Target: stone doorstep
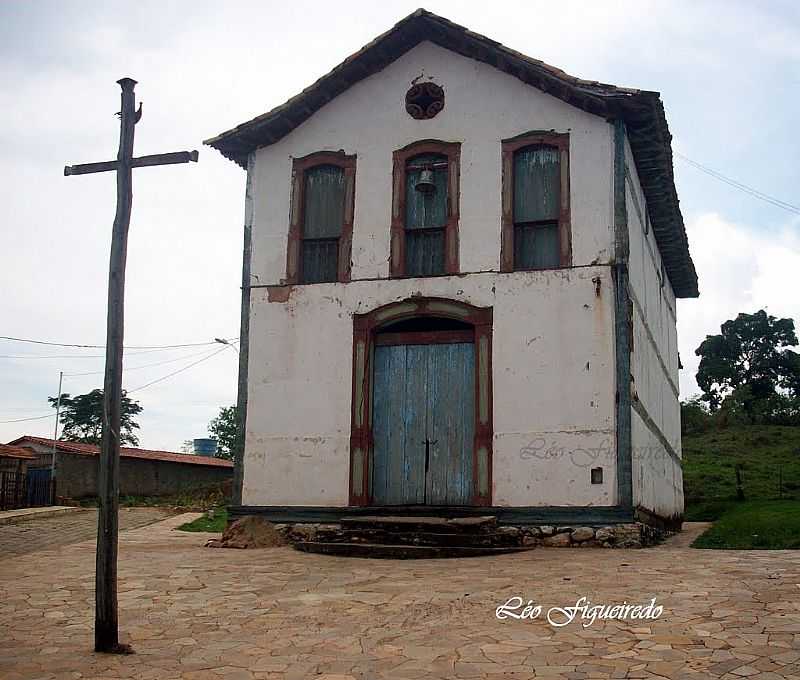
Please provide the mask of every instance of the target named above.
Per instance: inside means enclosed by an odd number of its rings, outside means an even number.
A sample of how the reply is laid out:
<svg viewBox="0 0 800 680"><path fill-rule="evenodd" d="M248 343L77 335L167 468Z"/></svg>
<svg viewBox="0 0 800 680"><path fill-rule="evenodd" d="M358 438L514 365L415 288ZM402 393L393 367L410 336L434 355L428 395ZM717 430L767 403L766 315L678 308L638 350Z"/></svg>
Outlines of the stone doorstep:
<svg viewBox="0 0 800 680"><path fill-rule="evenodd" d="M16 523L36 519L77 512L82 512L86 508L71 506L47 506L43 507L26 508L0 511L0 525Z"/></svg>
<svg viewBox="0 0 800 680"><path fill-rule="evenodd" d="M501 555L524 551L530 548L520 546L512 547L443 546L367 543L337 542L301 541L293 544L293 548L306 552L351 557L393 559L432 559L477 557L491 555Z"/></svg>
<svg viewBox="0 0 800 680"><path fill-rule="evenodd" d="M420 531L432 533L473 533L491 530L498 525L496 516L484 516L457 518L450 518L427 516L416 517L412 516L366 516L362 517L343 517L339 522L342 528L358 530L369 529L378 529L390 531Z"/></svg>

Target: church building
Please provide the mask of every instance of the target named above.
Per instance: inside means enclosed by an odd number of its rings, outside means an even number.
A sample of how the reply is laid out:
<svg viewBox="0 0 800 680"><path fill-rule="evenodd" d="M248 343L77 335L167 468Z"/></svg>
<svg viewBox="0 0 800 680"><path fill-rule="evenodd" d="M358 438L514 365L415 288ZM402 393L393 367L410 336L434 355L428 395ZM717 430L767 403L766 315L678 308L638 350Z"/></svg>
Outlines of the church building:
<svg viewBox="0 0 800 680"><path fill-rule="evenodd" d="M417 10L281 106L205 142L246 170L240 399L246 436L234 515L259 514L277 523L332 522L359 516L496 517L501 524L599 526L638 522L649 527L679 528L683 512L676 300L699 295L673 176L671 138L659 93L580 79L426 11Z"/></svg>

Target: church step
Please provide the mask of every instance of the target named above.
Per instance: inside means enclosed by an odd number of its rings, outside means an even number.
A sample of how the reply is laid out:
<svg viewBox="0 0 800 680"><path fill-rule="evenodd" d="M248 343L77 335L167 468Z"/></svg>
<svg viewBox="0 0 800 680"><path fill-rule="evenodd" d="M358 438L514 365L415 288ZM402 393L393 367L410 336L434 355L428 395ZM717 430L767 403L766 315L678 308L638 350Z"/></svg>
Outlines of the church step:
<svg viewBox="0 0 800 680"><path fill-rule="evenodd" d="M482 531L478 533L448 533L410 530L396 531L386 529L380 528L346 529L321 529L316 532L315 540L330 543L359 543L405 545L481 547L511 547L519 545L521 539L519 530L502 528L495 531Z"/></svg>
<svg viewBox="0 0 800 680"><path fill-rule="evenodd" d="M294 548L305 552L350 557L389 559L431 559L465 557L472 557L508 554L527 550L530 548L513 547L453 546L404 545L308 541L295 543Z"/></svg>
<svg viewBox="0 0 800 680"><path fill-rule="evenodd" d="M497 518L493 516L486 516L447 518L424 516L419 517L407 516L365 516L361 517L343 517L340 521L342 529L355 530L367 530L371 529L395 532L404 532L444 533L448 534L457 533L474 534L494 531L497 525Z"/></svg>

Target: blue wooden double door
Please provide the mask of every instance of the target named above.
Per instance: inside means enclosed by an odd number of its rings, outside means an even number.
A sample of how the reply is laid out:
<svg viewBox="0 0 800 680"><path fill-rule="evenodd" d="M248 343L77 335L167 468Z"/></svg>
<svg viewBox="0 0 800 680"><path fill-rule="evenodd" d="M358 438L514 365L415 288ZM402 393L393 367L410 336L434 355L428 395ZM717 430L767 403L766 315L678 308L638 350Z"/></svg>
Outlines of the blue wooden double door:
<svg viewBox="0 0 800 680"><path fill-rule="evenodd" d="M473 456L475 417L475 355L472 341L429 344L396 344L375 346L374 363L372 431L373 437L372 502L377 505L471 505L473 496Z"/></svg>

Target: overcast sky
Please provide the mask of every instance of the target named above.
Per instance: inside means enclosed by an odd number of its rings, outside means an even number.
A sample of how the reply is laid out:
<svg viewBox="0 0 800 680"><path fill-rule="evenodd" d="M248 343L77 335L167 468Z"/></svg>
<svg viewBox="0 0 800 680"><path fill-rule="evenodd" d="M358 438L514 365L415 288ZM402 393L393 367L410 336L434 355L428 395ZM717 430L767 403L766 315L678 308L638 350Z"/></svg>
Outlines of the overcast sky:
<svg viewBox="0 0 800 680"><path fill-rule="evenodd" d="M134 170L134 204L128 256L126 346L201 343L238 336L244 172L200 142L285 101L417 7L404 2L116 2L3 0L0 13L0 335L67 343L103 345L109 240L115 205L114 173L64 178L63 165L113 159L118 141L119 77L134 77L145 114L136 129L136 154L200 149L199 164ZM793 2L529 2L430 2L425 8L580 77L662 92L675 150L740 182L797 205L800 149L796 127L800 110L800 4ZM682 395L696 393L694 351L702 339L738 312L766 307L772 314L800 319L800 218L720 182L676 158L676 177L692 253L699 274L701 298L678 303ZM130 350L126 354L125 386L142 405L140 445L177 450L184 440L205 435L207 424L220 407L235 402L237 354L220 344L165 351ZM102 386L103 351L59 348L0 340L0 422L48 414L47 396L56 395L59 370L66 373L63 390L75 395ZM54 418L0 424L0 442L25 434L52 436ZM218 354L174 376L136 389L220 350Z"/></svg>

